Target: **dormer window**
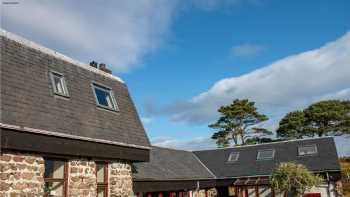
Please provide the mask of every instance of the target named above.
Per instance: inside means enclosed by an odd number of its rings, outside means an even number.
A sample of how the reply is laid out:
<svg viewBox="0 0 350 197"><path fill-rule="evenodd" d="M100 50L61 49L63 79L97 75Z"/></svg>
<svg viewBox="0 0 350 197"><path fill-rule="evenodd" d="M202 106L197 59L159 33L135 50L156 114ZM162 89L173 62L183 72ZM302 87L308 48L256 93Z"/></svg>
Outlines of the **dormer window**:
<svg viewBox="0 0 350 197"><path fill-rule="evenodd" d="M94 83L93 84L93 89L96 100L97 105L100 107L112 110L118 110L116 102L111 89L102 85Z"/></svg>
<svg viewBox="0 0 350 197"><path fill-rule="evenodd" d="M267 150L259 150L257 156L257 160L271 160L273 159L275 154L275 150L271 149Z"/></svg>
<svg viewBox="0 0 350 197"><path fill-rule="evenodd" d="M239 152L234 152L230 153L230 154L227 161L229 162L233 162L238 161L239 156Z"/></svg>
<svg viewBox="0 0 350 197"><path fill-rule="evenodd" d="M52 84L54 94L67 97L69 96L68 91L66 84L65 79L63 75L63 74L57 72L51 71L50 74L50 76Z"/></svg>
<svg viewBox="0 0 350 197"><path fill-rule="evenodd" d="M317 154L318 150L317 152L317 148L316 144L312 144L314 145L303 145L298 147L298 155L301 156L312 155Z"/></svg>

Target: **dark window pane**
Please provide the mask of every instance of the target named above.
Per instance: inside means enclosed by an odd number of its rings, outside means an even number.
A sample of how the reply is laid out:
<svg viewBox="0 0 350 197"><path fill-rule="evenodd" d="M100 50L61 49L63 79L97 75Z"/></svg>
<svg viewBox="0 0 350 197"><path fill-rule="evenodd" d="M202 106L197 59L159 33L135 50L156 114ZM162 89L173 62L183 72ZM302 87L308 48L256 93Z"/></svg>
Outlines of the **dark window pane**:
<svg viewBox="0 0 350 197"><path fill-rule="evenodd" d="M101 105L107 106L108 107L109 106L107 100L108 94L107 92L97 88L95 88L96 95L98 100L98 103Z"/></svg>
<svg viewBox="0 0 350 197"><path fill-rule="evenodd" d="M94 85L94 91L97 99L97 103L102 106L112 109L116 109L116 106L113 99L111 90L108 89L97 85Z"/></svg>
<svg viewBox="0 0 350 197"><path fill-rule="evenodd" d="M44 178L50 178L63 179L64 177L64 161L49 160L45 160L45 167Z"/></svg>

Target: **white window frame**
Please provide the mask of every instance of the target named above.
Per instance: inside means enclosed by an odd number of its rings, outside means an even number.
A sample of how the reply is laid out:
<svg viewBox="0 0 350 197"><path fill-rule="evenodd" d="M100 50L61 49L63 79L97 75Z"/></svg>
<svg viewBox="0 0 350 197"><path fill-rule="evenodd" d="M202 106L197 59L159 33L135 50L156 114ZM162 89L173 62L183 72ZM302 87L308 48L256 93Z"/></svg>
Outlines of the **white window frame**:
<svg viewBox="0 0 350 197"><path fill-rule="evenodd" d="M257 156L257 160L273 160L275 156L275 150L273 149L267 149L263 150L258 150ZM268 158L261 158L261 152L265 152L266 151L272 151L272 156Z"/></svg>
<svg viewBox="0 0 350 197"><path fill-rule="evenodd" d="M104 85L96 82L92 82L92 87L95 98L96 104L99 107L110 110L115 111L119 111L119 109L113 93L112 89L107 86ZM108 93L112 103L112 107L100 104L96 93L95 89L98 89L104 91Z"/></svg>
<svg viewBox="0 0 350 197"><path fill-rule="evenodd" d="M50 78L52 86L53 92L56 95L67 97L69 97L69 94L66 81L65 82L65 78L63 74L55 71L51 71L49 72L50 74ZM59 92L57 89L54 78L56 77L59 77L60 83L62 87L63 93Z"/></svg>
<svg viewBox="0 0 350 197"><path fill-rule="evenodd" d="M229 155L227 162L234 162L238 161L240 154L239 152L231 152Z"/></svg>
<svg viewBox="0 0 350 197"><path fill-rule="evenodd" d="M318 149L316 144L311 144L307 145L299 145L298 148L298 156L310 156L318 154ZM301 149L305 147L314 147L315 152L311 153L301 154Z"/></svg>

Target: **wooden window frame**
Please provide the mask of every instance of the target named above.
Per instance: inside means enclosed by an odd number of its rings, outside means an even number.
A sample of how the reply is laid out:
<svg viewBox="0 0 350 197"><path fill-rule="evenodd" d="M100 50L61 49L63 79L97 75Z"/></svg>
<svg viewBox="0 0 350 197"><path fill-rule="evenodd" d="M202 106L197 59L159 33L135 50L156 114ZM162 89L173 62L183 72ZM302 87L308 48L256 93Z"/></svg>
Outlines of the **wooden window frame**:
<svg viewBox="0 0 350 197"><path fill-rule="evenodd" d="M108 197L109 190L108 192L109 184L108 167L108 162L101 161L97 161L99 162L96 162L96 176L97 190L96 197L98 194L99 189L104 189L104 197ZM103 183L99 183L97 177L97 165L103 165L104 171L104 181Z"/></svg>
<svg viewBox="0 0 350 197"><path fill-rule="evenodd" d="M46 186L46 183L61 182L63 182L63 196L61 197L67 197L68 195L68 162L66 160L57 158L44 158L44 167L45 165L45 161L48 160L56 161L60 161L64 163L64 171L63 178L45 178L45 171L44 174L44 183ZM45 193L44 196L45 197L50 197L50 195Z"/></svg>

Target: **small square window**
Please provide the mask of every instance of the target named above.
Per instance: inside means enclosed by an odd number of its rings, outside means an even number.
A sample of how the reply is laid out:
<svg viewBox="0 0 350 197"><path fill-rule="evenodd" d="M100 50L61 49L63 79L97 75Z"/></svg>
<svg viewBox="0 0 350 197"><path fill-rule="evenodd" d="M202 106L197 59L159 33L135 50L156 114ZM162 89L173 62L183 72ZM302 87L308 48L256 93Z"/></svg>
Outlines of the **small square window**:
<svg viewBox="0 0 350 197"><path fill-rule="evenodd" d="M227 161L229 162L233 162L238 160L239 156L239 152L234 152L230 153L230 154Z"/></svg>
<svg viewBox="0 0 350 197"><path fill-rule="evenodd" d="M270 160L274 158L275 151L271 149L272 150L259 150L257 156L257 160Z"/></svg>
<svg viewBox="0 0 350 197"><path fill-rule="evenodd" d="M68 97L69 96L68 91L64 77L62 74L55 72L51 71L53 72L50 72L50 76L54 93L58 95L64 96Z"/></svg>
<svg viewBox="0 0 350 197"><path fill-rule="evenodd" d="M299 156L310 155L317 154L317 147L314 143L313 145L307 145L299 146L298 148L298 152Z"/></svg>
<svg viewBox="0 0 350 197"><path fill-rule="evenodd" d="M95 95L96 101L98 106L109 109L113 110L117 110L117 105L111 89L97 84L93 83L93 90Z"/></svg>

